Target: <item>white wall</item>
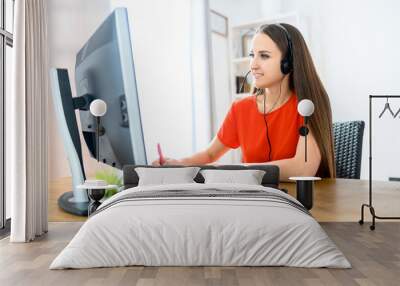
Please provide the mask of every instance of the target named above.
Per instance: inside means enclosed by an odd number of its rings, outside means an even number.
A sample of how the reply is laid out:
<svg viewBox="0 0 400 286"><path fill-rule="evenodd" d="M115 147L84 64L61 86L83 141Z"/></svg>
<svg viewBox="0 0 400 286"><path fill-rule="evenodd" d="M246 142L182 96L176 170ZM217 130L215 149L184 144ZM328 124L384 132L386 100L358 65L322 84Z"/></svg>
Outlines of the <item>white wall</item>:
<svg viewBox="0 0 400 286"><path fill-rule="evenodd" d="M141 104L143 126L147 153L149 164L157 158L156 143L160 142L166 157L179 158L192 154L192 111L190 57L190 1L182 0L175 0L167 1L157 0L143 1L111 0L112 7L126 7L128 11L131 33L140 104Z"/></svg>
<svg viewBox="0 0 400 286"><path fill-rule="evenodd" d="M309 32L309 45L319 73L331 100L334 121L363 120L367 123L364 135L362 170L361 178L368 179L368 152L369 148L368 135L368 94L400 94L400 70L397 66L400 62L400 56L398 52L400 45L400 38L396 36L400 25L400 19L397 14L400 9L400 2L393 0L382 1L364 0L340 1L329 0L323 1L307 1L283 0L281 8L283 12L297 11L302 19L307 21ZM385 100L374 101L373 138L373 178L385 180L390 176L400 177L400 169L396 161L400 158L400 134L399 130L400 118L394 119L378 119L378 115L384 106ZM400 100L392 100L392 106L397 111L400 106Z"/></svg>
<svg viewBox="0 0 400 286"><path fill-rule="evenodd" d="M262 7L263 0L209 0L210 5L210 9L214 10L228 17L229 19L230 26L233 26L252 21L257 20L263 17L262 11L261 7ZM272 2L269 0L265 0L265 2Z"/></svg>

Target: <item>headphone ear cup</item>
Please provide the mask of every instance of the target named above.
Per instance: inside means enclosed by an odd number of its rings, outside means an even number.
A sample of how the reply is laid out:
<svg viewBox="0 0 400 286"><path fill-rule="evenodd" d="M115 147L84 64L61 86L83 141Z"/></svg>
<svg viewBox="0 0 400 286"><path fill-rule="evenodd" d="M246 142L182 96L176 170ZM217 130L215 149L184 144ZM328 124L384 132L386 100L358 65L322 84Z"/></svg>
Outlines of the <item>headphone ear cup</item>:
<svg viewBox="0 0 400 286"><path fill-rule="evenodd" d="M287 74L289 74L291 70L290 63L285 59L281 61L281 72L286 75Z"/></svg>

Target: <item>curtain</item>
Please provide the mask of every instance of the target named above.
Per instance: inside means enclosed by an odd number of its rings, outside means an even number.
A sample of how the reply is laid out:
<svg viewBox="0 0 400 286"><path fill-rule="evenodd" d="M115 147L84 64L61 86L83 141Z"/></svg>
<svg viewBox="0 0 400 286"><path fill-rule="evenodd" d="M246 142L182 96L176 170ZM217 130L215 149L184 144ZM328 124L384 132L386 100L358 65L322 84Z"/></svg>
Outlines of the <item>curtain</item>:
<svg viewBox="0 0 400 286"><path fill-rule="evenodd" d="M47 114L48 78L47 21L46 0L21 0L15 2L14 43L13 53L14 61L14 66L11 98L5 99L11 101L6 120L10 120L7 136L9 136L8 156L9 178L9 186L11 190L11 231L10 242L27 242L32 240L46 232L48 228L47 203L48 182L47 177Z"/></svg>

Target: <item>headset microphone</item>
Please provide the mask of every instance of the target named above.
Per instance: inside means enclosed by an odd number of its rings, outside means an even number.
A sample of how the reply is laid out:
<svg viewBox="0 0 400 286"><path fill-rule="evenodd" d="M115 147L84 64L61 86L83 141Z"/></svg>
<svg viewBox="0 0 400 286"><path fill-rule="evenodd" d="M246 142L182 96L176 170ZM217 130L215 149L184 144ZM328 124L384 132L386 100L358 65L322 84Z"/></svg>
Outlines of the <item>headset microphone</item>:
<svg viewBox="0 0 400 286"><path fill-rule="evenodd" d="M239 93L243 93L244 83L246 82L247 78L247 77L251 71L250 69L246 74L239 90Z"/></svg>

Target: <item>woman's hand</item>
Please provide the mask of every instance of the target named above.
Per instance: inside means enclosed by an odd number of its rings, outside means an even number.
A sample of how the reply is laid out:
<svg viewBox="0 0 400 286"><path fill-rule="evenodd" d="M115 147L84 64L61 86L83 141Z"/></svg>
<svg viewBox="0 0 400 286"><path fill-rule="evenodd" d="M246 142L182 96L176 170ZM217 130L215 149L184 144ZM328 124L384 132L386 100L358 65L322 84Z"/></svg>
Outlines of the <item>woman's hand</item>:
<svg viewBox="0 0 400 286"><path fill-rule="evenodd" d="M165 161L162 166L169 165L183 165L183 162L180 160L173 159L171 158L165 157ZM154 166L161 166L160 161L158 158L157 160L153 161L152 164Z"/></svg>

